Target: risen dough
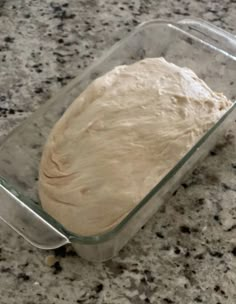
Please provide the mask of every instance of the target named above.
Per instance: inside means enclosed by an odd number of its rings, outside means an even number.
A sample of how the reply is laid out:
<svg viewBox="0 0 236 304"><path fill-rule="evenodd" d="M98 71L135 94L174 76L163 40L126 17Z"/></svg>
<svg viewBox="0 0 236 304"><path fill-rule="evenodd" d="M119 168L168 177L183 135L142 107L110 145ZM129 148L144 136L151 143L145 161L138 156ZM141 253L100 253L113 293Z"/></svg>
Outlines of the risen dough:
<svg viewBox="0 0 236 304"><path fill-rule="evenodd" d="M87 88L73 103L54 127L48 139L43 153L40 170L39 193L43 208L72 232L82 235L95 235L110 229L124 218L137 203L143 198L210 127L216 122L231 103L221 94L215 93L189 69L179 67L166 61L162 57L153 59L146 59L128 66L119 66L90 84Z"/></svg>

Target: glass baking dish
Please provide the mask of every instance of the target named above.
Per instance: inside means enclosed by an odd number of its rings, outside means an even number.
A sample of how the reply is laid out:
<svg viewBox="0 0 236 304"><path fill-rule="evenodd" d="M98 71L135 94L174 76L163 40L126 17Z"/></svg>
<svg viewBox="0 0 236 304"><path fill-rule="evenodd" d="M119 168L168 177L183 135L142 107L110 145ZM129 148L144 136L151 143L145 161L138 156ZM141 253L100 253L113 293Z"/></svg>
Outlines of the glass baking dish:
<svg viewBox="0 0 236 304"><path fill-rule="evenodd" d="M71 242L78 254L88 260L97 261L107 260L114 256L160 207L163 203L176 189L183 179L210 150L228 129L236 130L236 103L232 102L232 106L222 117L171 170L115 228L103 234L86 237L71 233L41 209L37 194L37 180L39 163L43 146L50 130L66 109L91 81L118 65L131 63L146 57L164 57L169 61L181 66L190 68L214 90L222 92L234 102L236 94L236 56L236 40L234 36L205 22L198 20L185 19L179 22L174 22L153 20L140 25L124 39L117 43L80 76L76 78L9 135L0 148L0 217L34 246L45 249L55 248Z"/></svg>

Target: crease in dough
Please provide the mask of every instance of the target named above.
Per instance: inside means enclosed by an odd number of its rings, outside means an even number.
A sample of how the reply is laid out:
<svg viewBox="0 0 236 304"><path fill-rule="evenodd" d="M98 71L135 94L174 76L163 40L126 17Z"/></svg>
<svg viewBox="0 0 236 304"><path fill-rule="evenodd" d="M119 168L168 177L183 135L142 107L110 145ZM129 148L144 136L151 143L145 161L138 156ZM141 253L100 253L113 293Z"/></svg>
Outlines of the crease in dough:
<svg viewBox="0 0 236 304"><path fill-rule="evenodd" d="M149 58L127 66L119 66L91 83L71 105L55 125L50 134L44 149L39 170L39 195L43 208L69 230L75 233L86 236L99 234L111 229L118 224L173 167L188 151L197 141L222 115L232 104L223 94L214 93L191 69L178 67L162 58Z"/></svg>

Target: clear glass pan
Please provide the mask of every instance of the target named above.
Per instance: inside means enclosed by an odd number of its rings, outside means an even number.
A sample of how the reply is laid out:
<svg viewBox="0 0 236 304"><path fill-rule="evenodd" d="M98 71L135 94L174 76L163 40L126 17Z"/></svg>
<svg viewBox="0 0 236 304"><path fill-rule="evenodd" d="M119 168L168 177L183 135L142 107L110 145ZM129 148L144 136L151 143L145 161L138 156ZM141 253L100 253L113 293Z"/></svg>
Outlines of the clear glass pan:
<svg viewBox="0 0 236 304"><path fill-rule="evenodd" d="M91 81L118 65L131 63L146 57L164 57L170 62L193 69L212 89L223 93L234 102L236 98L236 87L234 83L236 79L236 40L234 36L203 21L186 19L176 23L153 20L138 26L135 30L105 53L103 57L86 70L82 75L76 78L9 135L0 148L0 217L9 225L35 246L46 249L55 248L71 242L78 254L89 260L100 261L108 259L115 255L125 244L147 221L158 209L165 200L176 190L184 176L193 169L197 162L203 158L215 144L218 139L230 128L235 130L236 112L236 103L232 103L232 107L228 111L199 141L129 214L113 229L103 234L87 237L76 235L68 231L59 223L42 210L38 202L37 185L38 167L43 146L50 130L66 109Z"/></svg>

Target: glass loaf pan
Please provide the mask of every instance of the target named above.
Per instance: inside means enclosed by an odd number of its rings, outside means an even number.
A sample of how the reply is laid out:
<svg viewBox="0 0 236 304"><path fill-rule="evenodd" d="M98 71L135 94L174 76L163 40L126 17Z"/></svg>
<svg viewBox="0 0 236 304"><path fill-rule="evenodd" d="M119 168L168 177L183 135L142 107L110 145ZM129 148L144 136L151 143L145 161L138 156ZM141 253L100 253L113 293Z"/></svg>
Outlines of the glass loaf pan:
<svg viewBox="0 0 236 304"><path fill-rule="evenodd" d="M37 180L39 163L43 146L52 126L60 117L69 105L85 88L94 79L118 65L131 63L146 57L164 57L169 61L181 66L190 68L214 90L222 92L234 102L236 94L235 78L236 74L236 40L234 36L203 21L186 19L176 23L156 20L150 21L140 25L124 39L116 44L101 58L57 94L7 137L0 148L0 173L1 177L0 192L0 216L3 220L32 244L37 247L45 249L52 249L71 242L78 254L86 259L94 261L102 261L113 257L147 221L158 209L169 196L176 190L184 176L191 171L198 161L205 156L227 129L236 129L236 102L232 103L232 107L227 112L176 165L161 181L115 228L103 234L87 237L76 235L68 231L41 209L37 194Z"/></svg>

